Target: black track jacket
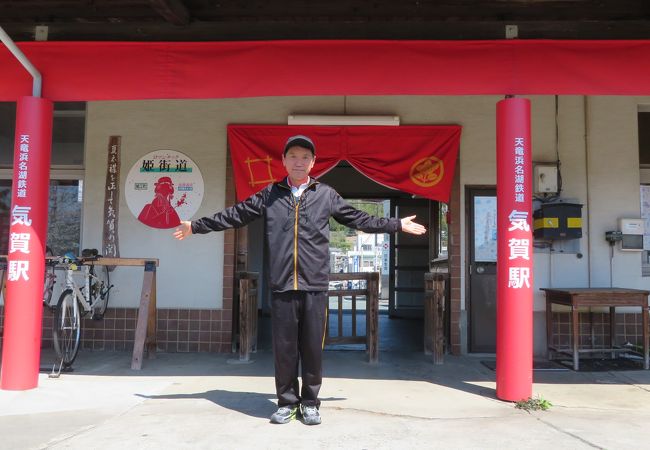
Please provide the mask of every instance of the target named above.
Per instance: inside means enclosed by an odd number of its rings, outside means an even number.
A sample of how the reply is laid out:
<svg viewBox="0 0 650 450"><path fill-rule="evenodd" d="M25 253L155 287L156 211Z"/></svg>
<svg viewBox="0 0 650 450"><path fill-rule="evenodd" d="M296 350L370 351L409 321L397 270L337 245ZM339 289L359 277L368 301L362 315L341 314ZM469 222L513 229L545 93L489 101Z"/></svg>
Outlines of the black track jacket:
<svg viewBox="0 0 650 450"><path fill-rule="evenodd" d="M370 233L394 233L401 229L400 219L375 217L352 207L331 187L313 179L299 198L294 197L285 177L281 182L273 183L245 200L211 216L192 221L192 233L199 234L241 227L261 217L265 217L265 227L268 269L272 292L284 292L293 290L310 291L328 291L329 271L329 218L332 217L341 224Z"/></svg>

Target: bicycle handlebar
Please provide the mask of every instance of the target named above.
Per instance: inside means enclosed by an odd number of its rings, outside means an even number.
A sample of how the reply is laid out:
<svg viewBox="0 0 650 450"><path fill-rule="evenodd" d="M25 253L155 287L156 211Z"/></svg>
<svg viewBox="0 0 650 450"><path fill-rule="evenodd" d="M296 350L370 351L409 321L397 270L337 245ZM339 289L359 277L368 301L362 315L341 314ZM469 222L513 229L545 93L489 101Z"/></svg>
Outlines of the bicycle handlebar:
<svg viewBox="0 0 650 450"><path fill-rule="evenodd" d="M67 253L63 256L45 256L45 264L53 266L60 264L83 264L92 261L96 261L102 257L96 249L84 249L81 256L77 256L70 252ZM0 269L7 265L8 260L7 255L0 255Z"/></svg>
<svg viewBox="0 0 650 450"><path fill-rule="evenodd" d="M63 265L69 265L74 264L79 265L83 265L88 262L96 261L102 257L99 255L88 257L79 257L70 253L65 254L67 255L61 256L46 257L46 265L50 265L55 266L60 264Z"/></svg>

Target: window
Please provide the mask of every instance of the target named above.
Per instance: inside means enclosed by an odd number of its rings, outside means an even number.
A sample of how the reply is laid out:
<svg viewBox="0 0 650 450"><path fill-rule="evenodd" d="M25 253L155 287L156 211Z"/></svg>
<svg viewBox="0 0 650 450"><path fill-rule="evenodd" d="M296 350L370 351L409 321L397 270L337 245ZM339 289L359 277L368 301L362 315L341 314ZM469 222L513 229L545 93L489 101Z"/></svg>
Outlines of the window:
<svg viewBox="0 0 650 450"><path fill-rule="evenodd" d="M52 167L49 194L49 204L47 244L55 254L63 254L67 252L80 253L81 229L81 210L83 191L83 175L85 127L85 103L73 102L75 103L56 103L54 107L52 157ZM0 254L7 254L10 220L13 154L14 150L16 103L0 102Z"/></svg>
<svg viewBox="0 0 650 450"><path fill-rule="evenodd" d="M641 217L644 221L643 251L642 252L642 276L645 277L650 276L650 202L650 185L641 185L640 188L641 212Z"/></svg>
<svg viewBox="0 0 650 450"><path fill-rule="evenodd" d="M430 245L433 251L432 258L437 259L444 259L448 257L448 225L447 221L448 209L448 204L437 202L431 202L432 216L433 223L431 229Z"/></svg>
<svg viewBox="0 0 650 450"><path fill-rule="evenodd" d="M390 242L389 234L373 234L360 237L361 232L343 225L330 218L330 255L335 255L334 257L330 256L330 272L337 273L367 271L377 271L381 269L383 259L383 252L389 253L387 243L385 248L384 243ZM349 204L356 208L378 217L387 217L389 209L389 201L381 199L345 199ZM387 274L388 268L383 269Z"/></svg>
<svg viewBox="0 0 650 450"><path fill-rule="evenodd" d="M47 244L57 256L68 252L72 252L77 255L80 253L82 191L82 180L50 180ZM8 254L8 239L10 222L11 194L11 180L3 179L0 182L0 234L3 238L0 242L0 254Z"/></svg>
<svg viewBox="0 0 650 450"><path fill-rule="evenodd" d="M12 102L0 102L0 167L9 168L12 166L14 147L15 130L16 110L16 104Z"/></svg>
<svg viewBox="0 0 650 450"><path fill-rule="evenodd" d="M645 227L643 241L642 263L641 270L644 277L650 276L650 112L647 111L648 107L641 106L638 115L639 156L640 168L640 178L641 182L640 191L640 197L641 203L640 207L641 215L645 222Z"/></svg>

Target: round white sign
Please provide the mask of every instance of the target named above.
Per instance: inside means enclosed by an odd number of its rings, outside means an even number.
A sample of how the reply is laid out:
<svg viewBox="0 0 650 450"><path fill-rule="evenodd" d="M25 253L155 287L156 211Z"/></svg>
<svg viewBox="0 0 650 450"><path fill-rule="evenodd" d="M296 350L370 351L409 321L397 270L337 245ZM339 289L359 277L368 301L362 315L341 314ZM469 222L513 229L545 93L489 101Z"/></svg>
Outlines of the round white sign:
<svg viewBox="0 0 650 450"><path fill-rule="evenodd" d="M132 213L140 222L151 227L164 229L178 226L181 220L189 220L198 210L201 204L204 192L204 182L200 171L196 164L186 155L176 150L156 150L145 155L135 162L130 170L127 177L124 191L128 207Z"/></svg>

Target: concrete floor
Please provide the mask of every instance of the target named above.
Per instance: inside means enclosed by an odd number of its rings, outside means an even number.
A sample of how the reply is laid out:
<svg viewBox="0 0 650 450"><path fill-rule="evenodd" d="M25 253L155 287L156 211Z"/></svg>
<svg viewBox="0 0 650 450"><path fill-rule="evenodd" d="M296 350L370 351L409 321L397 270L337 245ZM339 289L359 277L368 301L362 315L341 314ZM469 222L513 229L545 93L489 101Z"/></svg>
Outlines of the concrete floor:
<svg viewBox="0 0 650 450"><path fill-rule="evenodd" d="M260 350L249 364L240 364L229 355L204 354L158 354L156 359L146 360L142 371L130 371L130 354L118 352L80 352L73 371L53 380L42 373L37 390L24 391L0 391L0 449L50 448L55 449L259 449L272 448L367 449L464 448L487 449L580 449L584 448L631 449L650 448L650 371L582 373L570 372L535 372L533 392L554 404L549 411L526 412L495 398L495 373L481 364L481 358L447 356L444 365L435 365L419 351L381 352L378 365L367 364L363 351L329 351L324 354L325 378L321 392L323 425L310 428L297 421L284 425L271 425L267 419L275 409L272 353ZM43 366L55 359L48 351L42 355Z"/></svg>

